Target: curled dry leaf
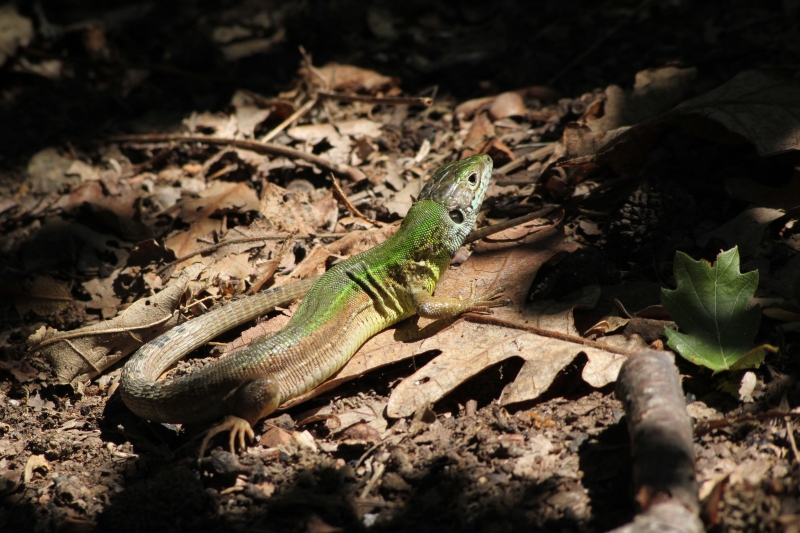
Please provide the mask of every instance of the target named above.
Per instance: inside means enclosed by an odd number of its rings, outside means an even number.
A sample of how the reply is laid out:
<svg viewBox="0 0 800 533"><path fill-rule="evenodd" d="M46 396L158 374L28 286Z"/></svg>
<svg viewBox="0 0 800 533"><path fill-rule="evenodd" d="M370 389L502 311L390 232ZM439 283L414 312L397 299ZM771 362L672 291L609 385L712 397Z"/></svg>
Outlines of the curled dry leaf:
<svg viewBox="0 0 800 533"><path fill-rule="evenodd" d="M499 95L492 103L489 108L489 116L496 121L504 118L513 117L523 117L526 113L526 108L522 97L516 92L507 92Z"/></svg>
<svg viewBox="0 0 800 533"><path fill-rule="evenodd" d="M137 349L146 342L184 321L177 309L186 285L205 268L201 263L195 263L182 271L180 276L165 289L151 297L140 299L114 319L68 332L61 332L44 326L29 337L28 342L31 350L36 350L46 357L54 367L58 383L68 383L81 374L97 375L110 366Z"/></svg>
<svg viewBox="0 0 800 533"><path fill-rule="evenodd" d="M327 86L328 89L338 91L348 91L375 94L382 91L386 91L399 85L399 78L384 76L374 71L354 66L335 63L329 63L315 71L320 75L313 74L307 75L307 79L311 79L316 84Z"/></svg>

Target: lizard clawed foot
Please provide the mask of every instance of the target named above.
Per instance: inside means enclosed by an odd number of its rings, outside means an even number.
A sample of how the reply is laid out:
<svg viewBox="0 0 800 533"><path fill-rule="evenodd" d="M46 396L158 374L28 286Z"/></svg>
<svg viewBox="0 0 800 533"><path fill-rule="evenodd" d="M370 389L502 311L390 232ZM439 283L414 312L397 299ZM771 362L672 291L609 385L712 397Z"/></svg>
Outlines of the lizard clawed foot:
<svg viewBox="0 0 800 533"><path fill-rule="evenodd" d="M244 449L246 444L245 435L252 441L255 435L250 423L246 420L242 418L234 416L227 416L223 421L208 430L202 441L200 449L199 458L203 457L207 446L210 441L215 435L228 431L230 432L229 444L231 453L235 453L235 441L238 436L239 448Z"/></svg>
<svg viewBox="0 0 800 533"><path fill-rule="evenodd" d="M473 282L470 289L470 295L468 300L470 305L466 312L485 314L490 314L491 308L507 306L511 304L510 300L502 297L505 291L504 287L497 287L478 297L474 297L475 286Z"/></svg>

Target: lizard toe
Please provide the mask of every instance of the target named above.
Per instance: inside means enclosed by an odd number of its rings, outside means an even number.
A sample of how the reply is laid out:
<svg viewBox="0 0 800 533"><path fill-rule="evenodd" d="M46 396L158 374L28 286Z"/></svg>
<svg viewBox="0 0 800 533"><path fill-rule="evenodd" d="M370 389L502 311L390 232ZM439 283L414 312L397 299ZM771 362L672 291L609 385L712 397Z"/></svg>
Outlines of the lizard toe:
<svg viewBox="0 0 800 533"><path fill-rule="evenodd" d="M199 458L203 457L208 444L213 437L220 433L230 432L229 443L231 453L235 453L235 443L238 436L240 448L244 449L245 445L245 436L253 439L255 435L249 422L240 417L232 416L228 416L218 424L208 430L204 437L200 447Z"/></svg>

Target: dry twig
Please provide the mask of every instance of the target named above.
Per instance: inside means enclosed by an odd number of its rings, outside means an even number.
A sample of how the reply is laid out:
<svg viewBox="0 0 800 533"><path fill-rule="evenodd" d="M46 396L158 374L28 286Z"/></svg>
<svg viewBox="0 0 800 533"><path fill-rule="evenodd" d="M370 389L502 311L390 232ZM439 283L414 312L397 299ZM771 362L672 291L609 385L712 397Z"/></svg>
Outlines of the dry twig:
<svg viewBox="0 0 800 533"><path fill-rule="evenodd" d="M384 105L406 105L424 107L432 106L433 98L429 97L391 97L340 93L332 91L319 91L317 94L319 98L335 100L342 102L360 102Z"/></svg>
<svg viewBox="0 0 800 533"><path fill-rule="evenodd" d="M234 139L192 135L164 134L149 134L147 135L128 135L114 136L109 139L115 142L140 143L151 143L170 142L191 143L195 142L218 145L225 145L250 150L258 153L278 155L296 159L301 159L342 176L346 176L355 181L360 181L366 178L362 171L349 165L336 163L324 158L283 145L272 143L264 143L253 140Z"/></svg>

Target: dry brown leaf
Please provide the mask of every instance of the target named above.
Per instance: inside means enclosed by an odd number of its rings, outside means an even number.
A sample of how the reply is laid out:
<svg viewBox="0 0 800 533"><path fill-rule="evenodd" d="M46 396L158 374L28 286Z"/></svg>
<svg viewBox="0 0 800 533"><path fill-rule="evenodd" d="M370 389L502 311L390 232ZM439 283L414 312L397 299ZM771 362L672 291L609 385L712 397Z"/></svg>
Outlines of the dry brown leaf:
<svg viewBox="0 0 800 533"><path fill-rule="evenodd" d="M329 404L303 413L298 420L309 422L320 420L326 420L326 426L334 435L342 432L359 423L365 423L382 434L387 429L388 423L383 414L388 402L375 399L368 399L356 408L341 412L335 412L333 405Z"/></svg>
<svg viewBox="0 0 800 533"><path fill-rule="evenodd" d="M286 133L290 138L315 144L323 140L334 138L338 138L340 135L332 124L328 123L322 123L320 124L310 124L292 127L287 129Z"/></svg>
<svg viewBox="0 0 800 533"><path fill-rule="evenodd" d="M684 115L699 115L722 125L729 131L744 137L754 145L761 156L768 156L792 150L800 150L800 81L768 71L749 70L741 73L725 84L701 96L685 102L675 108L674 113Z"/></svg>
<svg viewBox="0 0 800 533"><path fill-rule="evenodd" d="M235 114L238 127L238 137L251 138L254 136L254 129L268 118L272 111L269 109L263 109L253 105L237 105Z"/></svg>
<svg viewBox="0 0 800 533"><path fill-rule="evenodd" d="M39 276L34 279L30 288L23 294L18 295L15 299L15 306L20 316L24 316L29 311L33 311L40 316L44 316L64 309L73 300L67 283L56 280L48 276Z"/></svg>
<svg viewBox="0 0 800 533"><path fill-rule="evenodd" d="M27 169L28 181L33 192L48 193L57 191L60 187L66 183L77 185L80 181L74 176L67 177L66 173L73 161L72 159L62 156L58 150L54 148L46 148L33 155L29 161Z"/></svg>
<svg viewBox="0 0 800 533"><path fill-rule="evenodd" d="M190 227L185 231L181 231L169 237L165 242L165 248L173 252L176 257L184 257L206 248L213 243L200 241L201 238L213 232L219 232L221 229L221 221L216 219L206 218L192 223ZM209 265L213 263L214 258L196 255L178 264L175 269L178 271L194 262L199 261Z"/></svg>
<svg viewBox="0 0 800 533"><path fill-rule="evenodd" d="M347 135L355 139L364 137L373 138L378 138L383 135L382 124L372 120L362 118L359 119L336 122L336 129L343 135Z"/></svg>
<svg viewBox="0 0 800 533"><path fill-rule="evenodd" d="M416 319L383 332L369 340L337 375L310 393L291 402L287 406L294 405L373 369L433 350L443 352L427 365L403 381L391 395L387 411L390 417L410 416L420 407L436 401L465 381L489 367L513 356L526 360L518 376L502 393L500 403L504 405L533 399L545 392L560 371L582 352L591 354L605 350L543 336L516 329L492 326L459 320L448 325L425 319ZM554 328L560 333L576 335L570 312L580 301L558 308L554 303L541 308L537 316L525 302L528 290L538 268L559 250L574 250L575 245L560 243L560 237L552 231L535 233L523 242L502 240L502 234L496 236L499 242L483 243L462 267L450 269L438 287L437 294L445 296L466 295L473 280L479 292L494 286L504 286L513 303L511 307L494 309L496 318L525 326L537 326L543 329ZM583 305L591 305L599 293L595 290L585 295Z"/></svg>
<svg viewBox="0 0 800 533"><path fill-rule="evenodd" d="M513 153L500 139L495 138L491 138L471 149L469 148L463 150L461 154L462 158L471 156L476 154L483 153L488 154L493 160L495 165L502 166L515 159Z"/></svg>
<svg viewBox="0 0 800 533"><path fill-rule="evenodd" d="M604 319L598 322L584 332L584 336L588 337L593 336L605 336L625 327L625 326L630 320L629 318L614 316L606 316Z"/></svg>
<svg viewBox="0 0 800 533"><path fill-rule="evenodd" d="M593 116L594 110L588 110L582 121L589 126L594 133L601 134L611 131L623 126L635 125L670 109L679 104L690 92L697 74L695 67L683 69L671 66L639 71L635 77L633 91L625 91L615 85L609 86L606 90L607 101L598 103L603 106L602 116Z"/></svg>
<svg viewBox="0 0 800 533"><path fill-rule="evenodd" d="M526 113L526 108L522 96L516 92L506 92L497 96L488 109L489 115L494 121L509 117L523 117Z"/></svg>
<svg viewBox="0 0 800 533"><path fill-rule="evenodd" d="M616 353L600 350L586 350L588 360L582 371L581 376L584 381L595 388L601 388L616 381L622 364L627 360L626 356ZM647 348L647 344L640 336L632 336L628 339L623 335L614 335L599 339L599 343L609 345L632 353Z"/></svg>
<svg viewBox="0 0 800 533"><path fill-rule="evenodd" d="M399 85L399 78L384 76L374 71L354 66L335 63L329 63L322 67L317 69L318 76L313 74L309 77L313 82L326 85L328 89L339 91L349 91L373 94L382 91L386 91Z"/></svg>
<svg viewBox="0 0 800 533"><path fill-rule="evenodd" d="M420 180L416 179L406 183L402 189L396 193L384 204L389 213L394 214L401 217L405 217L420 191L422 187Z"/></svg>
<svg viewBox="0 0 800 533"><path fill-rule="evenodd" d="M222 281L232 280L243 280L248 279L253 269L250 263L250 254L246 253L234 254L230 253L217 260L207 268L207 272L204 275L208 280L213 281L218 279Z"/></svg>
<svg viewBox="0 0 800 533"><path fill-rule="evenodd" d="M461 121L469 119L481 110L488 108L496 97L494 96L490 96L486 97L481 97L463 102L456 107L454 112L455 118Z"/></svg>
<svg viewBox="0 0 800 533"><path fill-rule="evenodd" d="M464 141L464 145L466 149L474 148L489 138L494 138L495 134L494 126L486 113L481 113L476 116Z"/></svg>
<svg viewBox="0 0 800 533"><path fill-rule="evenodd" d="M205 112L201 113L193 112L189 118L183 120L183 123L187 128L190 133L198 133L220 138L235 138L238 128L235 117L222 113L217 113Z"/></svg>
<svg viewBox="0 0 800 533"><path fill-rule="evenodd" d="M597 153L629 128L670 109L679 103L688 94L696 74L696 69L681 69L674 67L665 67L658 69L650 69L637 73L633 91L626 91L613 84L606 89L606 100L600 100L591 105L584 115L579 121L567 124L562 141L566 148L569 158L581 157Z"/></svg>
<svg viewBox="0 0 800 533"><path fill-rule="evenodd" d="M292 278L301 279L324 273L329 259L333 257L342 258L350 257L367 250L383 242L396 232L400 225L391 225L367 230L353 231L332 243L316 247L292 272Z"/></svg>
<svg viewBox="0 0 800 533"><path fill-rule="evenodd" d="M755 207L746 210L721 226L697 238L697 243L701 246L705 246L713 238L721 239L727 245L727 249L738 246L742 257L751 256L761 244L765 230L769 224L785 214L782 210L759 207Z"/></svg>
<svg viewBox="0 0 800 533"><path fill-rule="evenodd" d="M13 374L16 380L21 383L24 383L33 379L39 376L39 371L32 367L28 362L24 360L0 360L0 370Z"/></svg>
<svg viewBox="0 0 800 533"><path fill-rule="evenodd" d="M192 223L207 218L216 213L225 212L232 212L239 213L247 211L254 211L258 209L258 198L254 190L245 183L241 182L237 183L219 181L215 181L209 188L199 194L199 198L190 199L182 202L180 216L185 223Z"/></svg>
<svg viewBox="0 0 800 533"><path fill-rule="evenodd" d="M77 207L81 206L85 203L93 203L103 198L105 194L100 183L95 181L83 184L75 188L68 194L64 195L52 206L67 212Z"/></svg>
<svg viewBox="0 0 800 533"><path fill-rule="evenodd" d="M258 209L272 225L274 230L304 233L315 233L321 228L326 227L330 213L322 213L312 204L308 193L297 191L290 191L268 181L264 187L261 198L259 202Z"/></svg>
<svg viewBox="0 0 800 533"><path fill-rule="evenodd" d="M62 332L43 326L27 339L30 347L48 358L55 370L58 383L70 383L76 376L86 373L93 377L134 351L144 343L184 321L176 310L187 284L203 270L204 266L199 262L183 270L178 278L166 288L154 296L138 300L118 316L111 320L69 332Z"/></svg>
<svg viewBox="0 0 800 533"><path fill-rule="evenodd" d="M109 319L115 316L121 303L121 299L116 296L113 285L116 275L115 276L106 278L95 278L83 283L84 288L91 297L90 301L85 304L88 309L100 309L103 319Z"/></svg>

